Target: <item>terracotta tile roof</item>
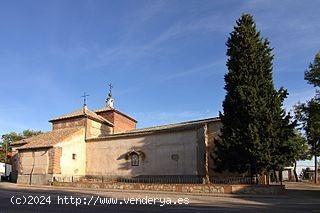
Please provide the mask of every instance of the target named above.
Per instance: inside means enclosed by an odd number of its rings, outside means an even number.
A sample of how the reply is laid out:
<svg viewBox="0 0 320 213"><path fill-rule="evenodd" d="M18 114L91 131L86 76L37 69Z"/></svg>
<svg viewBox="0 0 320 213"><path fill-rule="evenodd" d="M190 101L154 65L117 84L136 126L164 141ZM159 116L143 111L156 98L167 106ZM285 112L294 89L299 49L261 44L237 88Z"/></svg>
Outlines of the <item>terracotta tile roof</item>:
<svg viewBox="0 0 320 213"><path fill-rule="evenodd" d="M11 146L20 146L27 143L25 140L27 139L21 139L23 140L16 141L11 143Z"/></svg>
<svg viewBox="0 0 320 213"><path fill-rule="evenodd" d="M26 144L22 146L17 148L19 150L23 149L38 148L52 147L54 145L60 142L61 142L69 136L81 130L83 128L81 127L76 127L72 128L69 128L59 129L48 132L19 141L15 142L15 144L23 144L22 141Z"/></svg>
<svg viewBox="0 0 320 213"><path fill-rule="evenodd" d="M129 136L152 134L158 132L174 131L181 130L191 129L209 122L219 122L221 118L217 117L213 117L213 118L204 119L191 121L184 122L158 126L151 127L138 129L131 130L124 132L117 133L106 136L99 137L95 138L91 138L88 140L98 140L106 138L124 137Z"/></svg>
<svg viewBox="0 0 320 213"><path fill-rule="evenodd" d="M104 123L106 123L112 126L114 125L109 121L101 116L92 111L87 108L82 108L73 112L54 118L49 121L50 122L61 120L67 119L69 118L80 117L85 115L89 117Z"/></svg>
<svg viewBox="0 0 320 213"><path fill-rule="evenodd" d="M131 120L132 120L137 123L137 121L135 119L128 115L116 109L108 107L108 106L101 108L93 111L96 113L98 113L108 111L114 111L130 119Z"/></svg>

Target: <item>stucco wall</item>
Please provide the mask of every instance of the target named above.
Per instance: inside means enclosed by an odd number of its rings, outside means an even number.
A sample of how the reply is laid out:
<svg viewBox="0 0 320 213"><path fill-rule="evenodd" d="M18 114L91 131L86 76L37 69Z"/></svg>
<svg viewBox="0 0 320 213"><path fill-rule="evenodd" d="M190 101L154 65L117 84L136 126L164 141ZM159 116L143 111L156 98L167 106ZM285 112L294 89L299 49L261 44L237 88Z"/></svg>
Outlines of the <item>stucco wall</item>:
<svg viewBox="0 0 320 213"><path fill-rule="evenodd" d="M82 130L73 135L66 139L65 140L65 141L54 146L57 147L61 147L61 156L60 160L61 176L65 175L69 176L76 175L84 175L85 173L86 146L84 138L84 129L82 129ZM73 159L73 154L76 154L75 159Z"/></svg>
<svg viewBox="0 0 320 213"><path fill-rule="evenodd" d="M30 174L32 171L32 174L47 174L48 170L48 166L49 160L48 151L49 150L45 149L43 150L27 151L21 151L19 154L20 164L19 166L20 170L20 174Z"/></svg>
<svg viewBox="0 0 320 213"><path fill-rule="evenodd" d="M152 135L106 139L98 141L87 141L87 160L86 175L123 176L156 175L197 175L197 130L186 130L177 132L152 134ZM125 159L126 154L132 149L145 153L145 159L140 158L140 166L131 166L131 161ZM178 159L172 159L172 155L178 155Z"/></svg>
<svg viewBox="0 0 320 213"><path fill-rule="evenodd" d="M91 119L87 119L87 136L88 138L95 137L104 136L113 132L113 128L107 125L103 124L100 123Z"/></svg>

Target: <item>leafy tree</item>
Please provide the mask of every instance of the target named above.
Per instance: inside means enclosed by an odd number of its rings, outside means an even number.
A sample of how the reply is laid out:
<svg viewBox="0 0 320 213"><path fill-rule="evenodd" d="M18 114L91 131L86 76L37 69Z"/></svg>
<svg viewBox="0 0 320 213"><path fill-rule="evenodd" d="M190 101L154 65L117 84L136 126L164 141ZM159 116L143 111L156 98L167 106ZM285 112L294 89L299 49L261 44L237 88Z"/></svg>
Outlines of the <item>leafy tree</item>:
<svg viewBox="0 0 320 213"><path fill-rule="evenodd" d="M299 104L295 107L298 120L300 121L307 137L307 140L311 148L311 154L313 154L315 159L315 183L317 183L317 173L318 167L317 158L320 154L320 96L319 92L320 82L320 51L315 57L314 62L309 65L309 69L305 71L305 79L308 83L313 85L316 89L318 94L313 98L305 103Z"/></svg>
<svg viewBox="0 0 320 213"><path fill-rule="evenodd" d="M307 80L309 84L315 85L314 86L319 88L320 86L320 52L316 54L315 58L313 63L310 63L309 68L309 69L305 71L305 80Z"/></svg>
<svg viewBox="0 0 320 213"><path fill-rule="evenodd" d="M314 156L315 160L315 176L316 178L317 177L317 158L320 154L320 103L319 99L315 98L312 99L306 103L300 104L296 107L296 113L298 118L301 122L301 123L306 135L308 143L311 147L310 151L313 156ZM316 179L314 180L317 181Z"/></svg>
<svg viewBox="0 0 320 213"><path fill-rule="evenodd" d="M25 129L22 133L22 137L24 138L28 138L33 136L38 135L42 133L41 131L37 131L28 129L26 131Z"/></svg>
<svg viewBox="0 0 320 213"><path fill-rule="evenodd" d="M236 25L227 42L227 52L228 60L227 62L228 72L225 76L225 85L226 95L223 104L223 115L220 111L220 117L222 122L221 139L216 144L216 149L213 155L217 171L229 170L230 172L249 173L252 175L270 171L272 169L283 167L287 160L283 156L288 147L287 143L293 132L294 123L290 123L290 115L286 115L285 111L282 108L282 103L287 95L287 91L283 89L276 91L273 84L272 71L272 63L273 57L272 50L269 46L269 41L262 38L257 30L252 16L248 14L244 14L236 23Z"/></svg>
<svg viewBox="0 0 320 213"><path fill-rule="evenodd" d="M296 130L294 136L289 139L290 148L291 150L289 153L293 154L288 158L295 160L293 161L294 169L294 174L296 182L298 182L298 176L296 171L297 165L297 161L302 160L310 159L310 154L308 150L308 146L306 138L300 132Z"/></svg>
<svg viewBox="0 0 320 213"><path fill-rule="evenodd" d="M13 142L18 141L22 139L28 138L42 133L41 131L37 131L31 130L27 129L29 130L25 130L21 133L12 132L2 135L0 143L1 150L0 153L0 162L5 162L6 158L5 154L7 153L5 152L10 152L11 150L10 144Z"/></svg>

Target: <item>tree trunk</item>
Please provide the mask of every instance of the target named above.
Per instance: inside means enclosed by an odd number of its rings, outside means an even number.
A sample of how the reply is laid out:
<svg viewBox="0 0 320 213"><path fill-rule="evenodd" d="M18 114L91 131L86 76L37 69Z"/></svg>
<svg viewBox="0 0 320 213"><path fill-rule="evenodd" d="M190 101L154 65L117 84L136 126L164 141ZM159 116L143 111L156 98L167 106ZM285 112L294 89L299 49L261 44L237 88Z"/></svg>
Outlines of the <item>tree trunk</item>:
<svg viewBox="0 0 320 213"><path fill-rule="evenodd" d="M317 173L318 168L317 163L317 156L316 155L314 156L315 160L315 167L314 176L315 180L314 181L316 185L317 183L318 176Z"/></svg>
<svg viewBox="0 0 320 213"><path fill-rule="evenodd" d="M274 178L275 182L278 183L278 178L276 170L273 170Z"/></svg>
<svg viewBox="0 0 320 213"><path fill-rule="evenodd" d="M298 177L296 169L297 165L297 162L295 160L294 167L294 171L295 181L298 182Z"/></svg>

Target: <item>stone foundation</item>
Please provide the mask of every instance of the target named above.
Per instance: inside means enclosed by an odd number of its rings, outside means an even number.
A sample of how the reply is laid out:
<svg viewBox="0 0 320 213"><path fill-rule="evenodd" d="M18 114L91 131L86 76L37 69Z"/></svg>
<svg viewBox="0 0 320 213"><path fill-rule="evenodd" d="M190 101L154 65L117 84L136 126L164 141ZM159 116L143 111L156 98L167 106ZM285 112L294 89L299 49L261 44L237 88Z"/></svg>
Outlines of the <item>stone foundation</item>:
<svg viewBox="0 0 320 213"><path fill-rule="evenodd" d="M117 182L113 183L91 183L81 182L65 183L55 182L53 186L74 187L80 188L101 189L128 190L140 190L157 191L174 192L191 193L195 193L202 194L200 193L213 194L241 194L264 195L281 195L285 194L285 186L278 186L256 185L230 185L208 184L159 184L137 183L121 183Z"/></svg>
<svg viewBox="0 0 320 213"><path fill-rule="evenodd" d="M40 185L49 185L52 180L52 175L50 174L36 174L32 175L18 175L18 178L17 183L20 184Z"/></svg>

